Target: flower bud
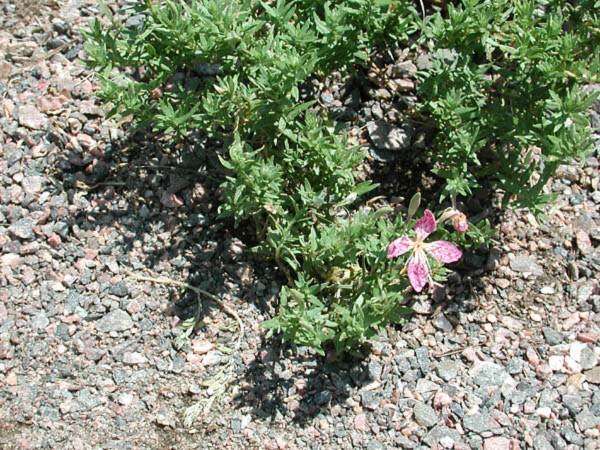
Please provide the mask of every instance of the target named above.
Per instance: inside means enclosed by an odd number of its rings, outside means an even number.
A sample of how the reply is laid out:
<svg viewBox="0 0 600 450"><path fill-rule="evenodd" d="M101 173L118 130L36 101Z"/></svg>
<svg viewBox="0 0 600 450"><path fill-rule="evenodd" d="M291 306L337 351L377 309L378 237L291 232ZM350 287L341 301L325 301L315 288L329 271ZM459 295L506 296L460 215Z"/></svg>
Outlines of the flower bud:
<svg viewBox="0 0 600 450"><path fill-rule="evenodd" d="M156 87L150 91L150 97L155 100L161 99L163 95L162 91L160 87Z"/></svg>
<svg viewBox="0 0 600 450"><path fill-rule="evenodd" d="M458 213L453 216L452 217L452 224L455 230L460 233L465 233L468 229L469 226L467 218L464 213Z"/></svg>
<svg viewBox="0 0 600 450"><path fill-rule="evenodd" d="M420 192L418 192L414 194L409 203L408 212L408 220L410 220L416 213L420 205L421 201L421 196Z"/></svg>

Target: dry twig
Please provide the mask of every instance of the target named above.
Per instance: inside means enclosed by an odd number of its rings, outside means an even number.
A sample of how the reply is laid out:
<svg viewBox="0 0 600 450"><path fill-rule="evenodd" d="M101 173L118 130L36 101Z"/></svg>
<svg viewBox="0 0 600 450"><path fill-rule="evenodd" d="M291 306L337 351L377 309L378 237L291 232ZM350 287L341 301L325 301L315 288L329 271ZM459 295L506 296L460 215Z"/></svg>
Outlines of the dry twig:
<svg viewBox="0 0 600 450"><path fill-rule="evenodd" d="M207 389L209 397L187 408L184 412L184 423L187 427L191 427L198 417L202 414L207 415L212 409L214 403L221 400L226 394L231 383L234 379L234 364L233 356L230 356L224 367L212 377L206 381L202 383ZM237 312L223 302L221 298L205 290L180 281L165 277L141 276L127 270L127 274L133 279L139 281L146 281L158 284L174 286L193 291L199 296L198 302L200 307L201 297L206 297L218 305L221 310L232 317L238 322L239 332L235 350L239 350L244 334L245 328L243 322Z"/></svg>
<svg viewBox="0 0 600 450"><path fill-rule="evenodd" d="M141 276L127 270L127 274L132 278L138 281L146 281L159 284L175 286L190 290L196 293L200 296L203 296L208 298L218 305L221 310L232 317L237 321L239 328L239 334L236 349L239 348L245 329L243 322L237 312L227 305L217 296L207 291L184 282L165 277Z"/></svg>

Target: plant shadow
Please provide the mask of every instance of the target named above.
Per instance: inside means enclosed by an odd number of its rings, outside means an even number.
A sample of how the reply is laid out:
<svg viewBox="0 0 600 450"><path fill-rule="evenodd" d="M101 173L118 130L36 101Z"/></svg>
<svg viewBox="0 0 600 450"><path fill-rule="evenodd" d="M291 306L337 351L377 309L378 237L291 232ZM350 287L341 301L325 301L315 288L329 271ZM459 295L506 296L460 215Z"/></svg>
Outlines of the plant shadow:
<svg viewBox="0 0 600 450"><path fill-rule="evenodd" d="M241 239L245 236L234 228L232 223L218 218L219 186L223 178L218 159L219 143L198 140L175 145L162 141L152 133L127 133L123 139L109 142L103 152L85 152L74 150L62 153L55 165L57 187L70 197L80 197L86 206L70 217L70 227L82 233L95 232L113 232L109 242L98 250L100 254L116 257L124 266L139 276L163 276L177 271L177 280L209 291L218 296L237 296L248 287L245 279L246 271L254 270ZM201 317L216 307L210 302L199 302L194 293L187 290L177 290L172 297L172 306L167 313L175 315L182 321L192 317ZM259 309L267 306L254 295L253 302ZM211 146L211 152L205 152L205 146ZM196 311L198 307L203 308L203 312Z"/></svg>
<svg viewBox="0 0 600 450"><path fill-rule="evenodd" d="M278 339L263 339L256 355L256 359L246 366L236 383L241 388L233 400L238 408L249 409L253 417L265 420L272 420L283 417L301 426L305 426L322 411L343 403L352 395L354 390L374 381L369 376L367 364L368 352L365 348L361 354L348 355L338 358L331 352L324 356L316 355L305 348L299 348L284 344Z"/></svg>

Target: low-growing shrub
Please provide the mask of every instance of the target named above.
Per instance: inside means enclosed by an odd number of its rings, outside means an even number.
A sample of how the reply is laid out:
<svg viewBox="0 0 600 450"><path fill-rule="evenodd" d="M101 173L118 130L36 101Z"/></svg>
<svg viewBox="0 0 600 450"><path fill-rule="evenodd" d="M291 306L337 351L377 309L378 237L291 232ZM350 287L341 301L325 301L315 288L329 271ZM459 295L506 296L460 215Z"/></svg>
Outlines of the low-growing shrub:
<svg viewBox="0 0 600 450"><path fill-rule="evenodd" d="M333 343L338 351L355 348L373 336L385 325L403 320L410 310L406 305L406 294L411 289L420 293L427 284L431 291L445 279L447 272L442 265L458 261L463 253L457 246L445 240L433 240L436 235L449 235L448 231L438 227L436 219L429 210L425 210L424 216L415 222L410 215L419 205L413 203L408 219L393 215L390 208L381 208L377 210L361 209L351 216L314 227L299 242L297 259L291 264L299 275L293 286L282 288L279 315L265 324L267 328L283 332L287 340L321 349L324 343ZM460 215L455 211L441 215L441 221Z"/></svg>
<svg viewBox="0 0 600 450"><path fill-rule="evenodd" d="M488 235L453 208L441 213L437 222L454 225L423 231L423 219L430 225L435 221L430 211L417 223L418 195L404 218L387 206L374 207L363 200L376 186L368 181L359 182L366 155L316 104L310 81L327 78L334 71L358 73L372 63L371 56L407 47L413 57L427 52L430 63L420 70L414 119L434 130L433 144L425 150L436 175L447 181L441 198L472 194L482 180L493 181L508 194L504 198L535 206L542 198L542 188L559 163L585 152L589 142L585 112L591 100L580 92L579 85L597 74L598 19L591 2L532 1L464 0L420 18L420 2L393 0L145 0L121 18L108 13L108 25L95 21L87 33L86 51L102 82L102 96L112 107L112 113L132 116L133 124L184 140L193 133L202 133L215 145L204 150L218 153L224 175L221 214L254 231L258 254L275 262L288 280L281 292L277 315L264 325L293 342L322 350L331 343L341 352L364 343L387 323L400 321L407 312L408 293L443 280L447 273L442 264L456 261L461 254L448 243L426 244L425 233L466 246L484 243Z"/></svg>
<svg viewBox="0 0 600 450"><path fill-rule="evenodd" d="M587 112L595 98L591 95L584 95L579 88L582 83L594 81L600 72L600 58L599 3L593 0L579 2L557 1L465 0L456 5L450 3L443 13L439 11L429 17L419 41L431 52L431 67L423 72L419 91L422 108L437 124L437 132L432 152L436 173L447 180L446 193L454 195L471 195L481 178L494 179L506 193L505 204L512 200L522 205L533 207L547 199L542 190L559 165L571 158L586 155L591 145Z"/></svg>
<svg viewBox="0 0 600 450"><path fill-rule="evenodd" d="M351 66L367 60L376 43L383 45L387 37L395 40L406 39L408 34L415 31L414 13L408 2L360 0L328 2L309 0L296 1L222 0L166 0L158 2L148 0L130 9L129 20L123 23L113 16L109 26L104 27L96 19L87 33L86 49L90 64L98 70L103 86L101 94L113 107L112 112L132 116L137 126L152 126L155 130L184 136L198 129L215 136L228 136L234 131L256 141L277 131L281 121L294 120L306 107L300 97L301 85L314 75L327 75L333 70Z"/></svg>

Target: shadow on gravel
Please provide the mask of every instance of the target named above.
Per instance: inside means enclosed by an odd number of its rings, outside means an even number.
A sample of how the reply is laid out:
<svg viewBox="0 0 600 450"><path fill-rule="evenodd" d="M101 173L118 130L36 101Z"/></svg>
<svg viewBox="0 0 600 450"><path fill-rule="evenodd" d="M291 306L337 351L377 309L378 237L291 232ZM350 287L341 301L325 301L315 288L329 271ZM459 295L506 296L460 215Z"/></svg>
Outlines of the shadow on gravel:
<svg viewBox="0 0 600 450"><path fill-rule="evenodd" d="M365 356L349 357L343 360L329 361L330 358L311 355L301 349L288 346L275 339L262 341L255 360L246 367L242 377L235 382L241 388L234 400L239 408L251 407L251 415L258 418L274 420L278 416L289 417L296 423L303 426L308 423L324 409L343 403L360 387L370 382Z"/></svg>
<svg viewBox="0 0 600 450"><path fill-rule="evenodd" d="M216 156L208 157L203 148L206 143L200 141L177 146L161 142L150 134L136 133L121 142L111 143L104 155L78 152L65 153L57 165L59 171L55 175L67 196L77 196L88 204L72 217L70 227L83 232L108 233L105 244L96 249L101 260L104 256L116 257L122 267L142 276L173 276L178 273L176 279L220 295L232 294L230 280L244 286L244 270L249 267L242 242L244 236L233 229L233 224L218 218L219 188L223 175ZM204 312L197 312L198 301L191 292L176 293L174 288L171 313L183 320L193 316L202 317ZM211 302L203 302L203 308L212 308ZM257 301L259 309L265 305Z"/></svg>
<svg viewBox="0 0 600 450"><path fill-rule="evenodd" d="M220 143L193 142L175 146L157 139L151 134L138 132L130 135L126 140L110 143L104 155L76 152L66 153L58 165L57 177L68 196L78 195L90 203L89 208L81 208L70 224L85 232L101 228L118 230L118 236L111 237L110 242L98 251L102 256L114 253L115 248L134 259L133 271L148 269L154 273L172 269L190 274L185 282L220 295L231 294L225 283L229 278L244 286L244 270L250 268L257 280L266 275L271 280L283 280L271 266L252 260L244 252L244 246L253 246L252 237L242 229L235 229L232 223L218 217L219 187L224 177L220 164L214 150L220 148ZM370 162L368 175L381 185L374 195L409 198L416 190L422 193L425 206L438 196L441 186L440 181L434 178L425 178L422 174L431 172L425 163L409 155L404 155L393 163ZM497 212L483 209L483 205L490 205L490 192L482 190L462 208L471 215L486 216L494 225L498 220ZM198 303L191 292L187 292L174 299L174 313L184 320L199 313L195 310ZM487 257L487 248L465 253L461 273L474 275L482 268ZM261 312L269 313L272 306L266 303L267 296L261 296L252 291L245 293ZM211 152L205 152L204 146L210 146Z"/></svg>
<svg viewBox="0 0 600 450"><path fill-rule="evenodd" d="M224 176L216 157L207 157L203 147L220 148L219 144L198 141L179 146L170 146L151 135L137 133L120 143L112 143L103 155L81 156L82 152L67 155L59 162L57 178L68 196L80 196L89 206L71 220L70 227L83 232L105 233L106 243L98 245L99 260L104 256L115 257L122 267L146 276L146 268L160 276L170 276L223 297L252 302L265 317L273 314L269 292L256 291L258 281L268 281L279 286L283 278L270 266L250 258L243 247L252 245L251 238L231 223L218 218L219 186ZM345 402L354 390L371 382L364 358L340 361L310 356L301 349L293 349L274 340L263 340L252 363L243 366L236 383L241 389L235 401L239 407L250 407L256 417L273 419L279 415L287 416L304 425L324 408ZM393 164L372 162L369 175L380 184L378 195L410 197L416 190L422 191L425 205L439 192L439 181L423 179L422 174L428 172L423 162L406 155ZM469 297L470 287L484 271L488 256L485 248L466 253L460 275L449 283L460 288L443 307L465 308L461 302ZM170 312L182 321L192 317L202 320L215 305L197 299L192 292L171 288ZM483 191L464 206L468 213L486 213L493 224L498 217L483 211L481 205L491 204ZM233 332L221 344L228 346L236 339ZM247 283L244 274L248 269L254 274Z"/></svg>

